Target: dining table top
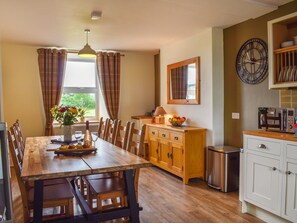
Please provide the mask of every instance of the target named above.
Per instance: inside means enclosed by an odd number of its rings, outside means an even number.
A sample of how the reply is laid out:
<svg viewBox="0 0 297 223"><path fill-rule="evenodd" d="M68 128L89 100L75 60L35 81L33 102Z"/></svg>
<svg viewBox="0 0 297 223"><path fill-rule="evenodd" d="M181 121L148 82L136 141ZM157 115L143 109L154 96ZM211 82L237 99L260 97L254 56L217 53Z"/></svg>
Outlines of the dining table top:
<svg viewBox="0 0 297 223"><path fill-rule="evenodd" d="M24 181L30 181L50 179L79 176L92 174L118 171L153 166L150 162L118 147L106 141L99 138L95 143L95 146L98 152L78 157L74 156L55 155L53 150L58 148L62 145L53 143L50 141L57 138L57 136L46 136L44 137L28 137L26 140L25 153L24 153L21 177Z"/></svg>

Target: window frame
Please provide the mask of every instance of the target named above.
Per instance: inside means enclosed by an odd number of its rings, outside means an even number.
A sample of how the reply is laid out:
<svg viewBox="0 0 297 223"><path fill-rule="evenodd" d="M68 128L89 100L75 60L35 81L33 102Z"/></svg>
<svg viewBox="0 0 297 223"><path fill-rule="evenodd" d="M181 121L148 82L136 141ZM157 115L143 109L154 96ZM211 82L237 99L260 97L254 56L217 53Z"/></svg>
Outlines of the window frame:
<svg viewBox="0 0 297 223"><path fill-rule="evenodd" d="M66 65L67 68L67 62L85 62L92 63L94 64L95 76L95 87L64 87L64 82L63 80L62 94L81 93L90 93L95 94L95 116L86 116L84 117L90 120L93 119L99 120L99 83L96 66L96 61L95 59L87 58L67 58ZM65 76L66 74L66 69L65 71Z"/></svg>

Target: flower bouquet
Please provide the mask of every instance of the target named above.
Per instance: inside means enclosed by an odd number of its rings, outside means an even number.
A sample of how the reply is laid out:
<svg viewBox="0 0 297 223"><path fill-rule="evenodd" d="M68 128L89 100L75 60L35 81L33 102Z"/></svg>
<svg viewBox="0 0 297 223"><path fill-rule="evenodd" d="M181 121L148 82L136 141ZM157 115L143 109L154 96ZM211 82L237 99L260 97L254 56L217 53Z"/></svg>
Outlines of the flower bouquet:
<svg viewBox="0 0 297 223"><path fill-rule="evenodd" d="M55 120L62 126L63 125L72 125L79 120L77 120L78 114L78 109L75 107L65 106L61 105L59 106L55 105L50 111L53 118Z"/></svg>
<svg viewBox="0 0 297 223"><path fill-rule="evenodd" d="M168 119L169 122L174 126L182 126L182 125L186 119L186 117L182 117L174 115L173 116L173 117Z"/></svg>
<svg viewBox="0 0 297 223"><path fill-rule="evenodd" d="M76 107L64 106L63 105L59 106L55 105L50 111L53 118L55 120L60 123L60 127L64 126L64 142L71 142L72 140L72 125L79 120L77 120L78 114L78 110Z"/></svg>

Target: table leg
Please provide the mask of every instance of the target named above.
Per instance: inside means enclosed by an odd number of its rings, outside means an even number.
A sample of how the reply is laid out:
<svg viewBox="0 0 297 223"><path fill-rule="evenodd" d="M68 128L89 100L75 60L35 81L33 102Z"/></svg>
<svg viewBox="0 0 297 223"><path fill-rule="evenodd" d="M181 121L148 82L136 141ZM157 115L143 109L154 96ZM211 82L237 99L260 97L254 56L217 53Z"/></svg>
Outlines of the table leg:
<svg viewBox="0 0 297 223"><path fill-rule="evenodd" d="M128 203L130 210L130 222L133 223L139 223L139 210L138 205L136 199L134 184L133 170L125 170L124 172L125 182L127 193Z"/></svg>
<svg viewBox="0 0 297 223"><path fill-rule="evenodd" d="M38 223L42 222L42 218L43 204L43 180L38 180L34 182L34 206L33 221L34 223Z"/></svg>

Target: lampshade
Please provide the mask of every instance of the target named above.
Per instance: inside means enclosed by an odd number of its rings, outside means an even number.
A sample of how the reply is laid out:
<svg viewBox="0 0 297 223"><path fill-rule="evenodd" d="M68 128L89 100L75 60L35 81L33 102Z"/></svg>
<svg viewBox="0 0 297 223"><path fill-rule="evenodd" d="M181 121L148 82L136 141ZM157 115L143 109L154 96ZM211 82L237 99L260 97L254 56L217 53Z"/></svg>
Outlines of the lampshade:
<svg viewBox="0 0 297 223"><path fill-rule="evenodd" d="M158 106L155 111L154 114L154 116L164 115L167 114L163 107L162 106Z"/></svg>
<svg viewBox="0 0 297 223"><path fill-rule="evenodd" d="M96 51L92 49L88 43L88 34L90 31L89 29L85 29L86 35L86 41L87 39L86 43L87 42L83 49L81 49L78 53L79 56L82 57L96 57Z"/></svg>

